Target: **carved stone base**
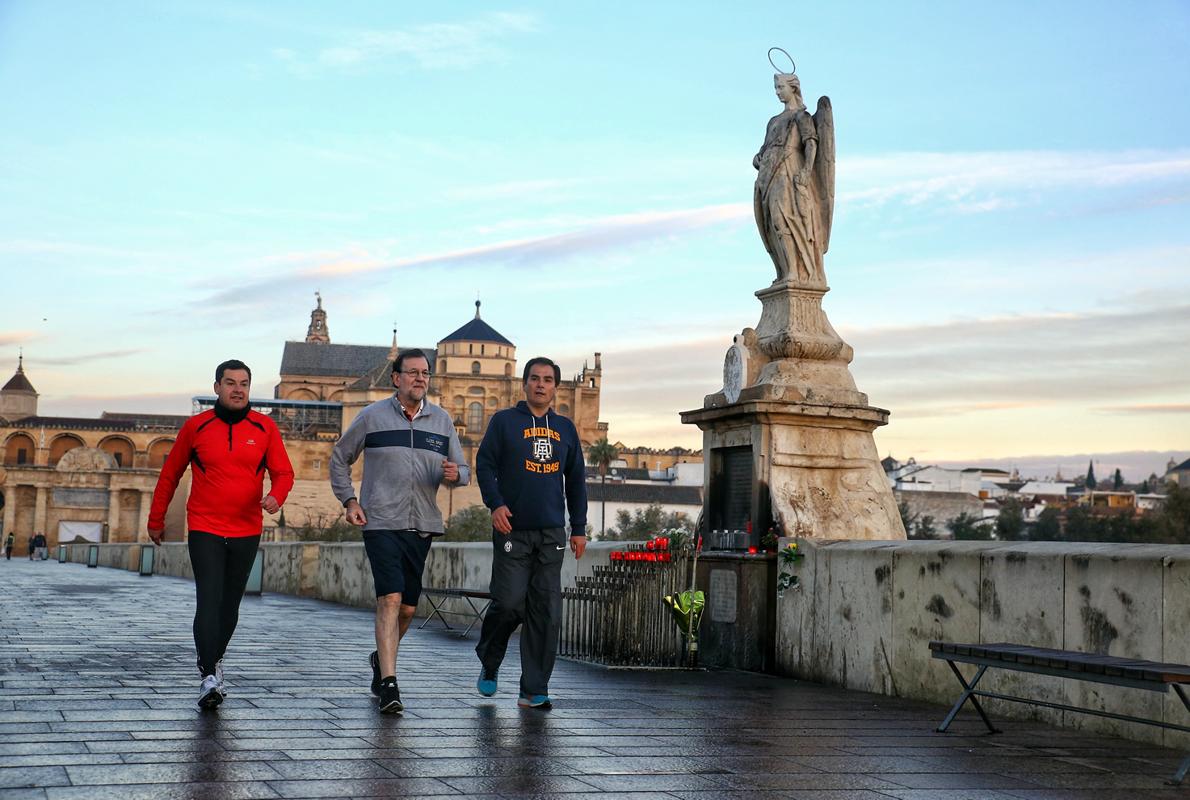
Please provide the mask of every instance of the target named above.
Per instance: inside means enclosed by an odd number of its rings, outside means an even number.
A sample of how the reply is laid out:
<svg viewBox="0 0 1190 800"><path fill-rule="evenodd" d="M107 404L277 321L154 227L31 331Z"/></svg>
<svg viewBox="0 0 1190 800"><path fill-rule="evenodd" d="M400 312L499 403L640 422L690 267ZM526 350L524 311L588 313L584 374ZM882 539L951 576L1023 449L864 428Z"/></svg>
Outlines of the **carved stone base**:
<svg viewBox="0 0 1190 800"><path fill-rule="evenodd" d="M787 535L810 538L890 540L906 538L900 516L880 462L872 434L876 427L887 423L888 411L868 406L801 402L784 399L746 399L742 393L738 402L681 413L682 423L697 424L704 433L705 484L704 489L704 514L709 528L736 527L740 522L719 520L730 484L723 475L725 453L751 452L752 484L749 521L757 533L777 521Z"/></svg>
<svg viewBox="0 0 1190 800"><path fill-rule="evenodd" d="M821 306L822 298L828 289L809 288L786 280L755 292L762 304L761 318L756 330L758 348L771 359L804 359L820 361L840 360L845 364L850 363L854 352L834 330Z"/></svg>

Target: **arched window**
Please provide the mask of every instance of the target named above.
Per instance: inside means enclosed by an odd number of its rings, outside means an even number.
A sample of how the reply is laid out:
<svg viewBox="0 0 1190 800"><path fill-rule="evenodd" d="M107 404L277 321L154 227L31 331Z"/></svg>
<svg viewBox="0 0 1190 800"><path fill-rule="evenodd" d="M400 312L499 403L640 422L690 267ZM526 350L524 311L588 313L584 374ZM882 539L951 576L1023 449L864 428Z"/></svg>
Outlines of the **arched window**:
<svg viewBox="0 0 1190 800"><path fill-rule="evenodd" d="M504 368L504 372L505 376L511 377L513 374L513 366L511 363L507 363Z"/></svg>
<svg viewBox="0 0 1190 800"><path fill-rule="evenodd" d="M441 359L439 366L439 370L443 373L447 372L447 359Z"/></svg>
<svg viewBox="0 0 1190 800"><path fill-rule="evenodd" d="M51 443L49 458L48 462L50 466L55 466L63 455L73 449L83 446L83 441L76 436L69 434L63 434L54 439Z"/></svg>
<svg viewBox="0 0 1190 800"><path fill-rule="evenodd" d="M473 402L468 405L466 426L469 432L477 432L483 427L484 417L484 409L482 403L478 402Z"/></svg>
<svg viewBox="0 0 1190 800"><path fill-rule="evenodd" d="M10 437L5 445L4 460L5 465L15 465L32 464L34 460L35 448L34 440L25 433L17 433Z"/></svg>
<svg viewBox="0 0 1190 800"><path fill-rule="evenodd" d="M174 439L162 439L154 442L149 446L148 453L149 467L155 469L160 469L163 465L174 443Z"/></svg>
<svg viewBox="0 0 1190 800"><path fill-rule="evenodd" d="M559 414L565 416L569 416L570 412L570 407L566 404L561 404L558 410Z"/></svg>
<svg viewBox="0 0 1190 800"><path fill-rule="evenodd" d="M134 447L127 438L116 436L109 436L99 442L99 448L111 455L119 467L127 468L133 466Z"/></svg>
<svg viewBox="0 0 1190 800"><path fill-rule="evenodd" d="M476 375L480 374L481 370L481 364L477 361L473 361L471 367L471 374Z"/></svg>

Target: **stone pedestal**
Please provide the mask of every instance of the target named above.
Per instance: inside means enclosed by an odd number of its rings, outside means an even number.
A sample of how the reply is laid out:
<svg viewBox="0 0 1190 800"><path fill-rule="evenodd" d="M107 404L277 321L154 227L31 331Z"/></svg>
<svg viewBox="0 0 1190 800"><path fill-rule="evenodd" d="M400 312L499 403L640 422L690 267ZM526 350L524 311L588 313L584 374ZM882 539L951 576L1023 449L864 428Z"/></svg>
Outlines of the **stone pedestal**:
<svg viewBox="0 0 1190 800"><path fill-rule="evenodd" d="M820 305L827 288L782 281L755 293L763 305L759 324L737 335L725 361L724 390L705 397L703 409L681 412L682 423L698 425L704 433L704 521L708 530L752 528L752 544L775 522L787 536L835 539L905 539L905 532L871 433L888 421L888 411L868 405L868 397L857 389L848 367L854 351L835 332Z"/></svg>

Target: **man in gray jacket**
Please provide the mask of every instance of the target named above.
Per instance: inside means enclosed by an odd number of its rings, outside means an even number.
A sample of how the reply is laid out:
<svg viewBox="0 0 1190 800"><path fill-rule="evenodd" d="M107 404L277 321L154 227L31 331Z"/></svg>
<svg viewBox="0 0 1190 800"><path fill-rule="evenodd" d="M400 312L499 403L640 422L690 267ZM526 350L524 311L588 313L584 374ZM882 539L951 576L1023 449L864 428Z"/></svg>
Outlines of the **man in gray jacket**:
<svg viewBox="0 0 1190 800"><path fill-rule="evenodd" d="M404 710L395 676L399 642L407 631L420 598L422 574L433 537L445 531L436 497L440 484L466 485L471 476L450 416L443 410L425 400L431 375L427 356L419 349L402 351L392 365L392 379L396 392L394 397L373 403L361 411L335 446L329 465L333 492L345 507L347 522L364 528L365 548L372 570L377 598L375 633L377 648L371 655L372 685L381 713L399 713ZM364 451L363 476L358 500L351 478L351 466Z"/></svg>

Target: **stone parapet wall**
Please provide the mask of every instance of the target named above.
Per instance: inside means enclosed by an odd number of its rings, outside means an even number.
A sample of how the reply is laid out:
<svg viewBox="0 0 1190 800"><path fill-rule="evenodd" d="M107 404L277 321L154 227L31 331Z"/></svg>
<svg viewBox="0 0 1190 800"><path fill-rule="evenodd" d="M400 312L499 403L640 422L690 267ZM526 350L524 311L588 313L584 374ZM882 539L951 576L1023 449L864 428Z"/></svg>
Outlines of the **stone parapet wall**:
<svg viewBox="0 0 1190 800"><path fill-rule="evenodd" d="M375 607L374 586L363 543L328 543L287 542L261 544L264 555L262 586L264 592L296 595L359 607ZM426 587L487 590L492 561L492 545L485 543L461 543L438 541L431 547L423 582ZM595 566L609 564L612 550L622 549L622 544L609 542L588 544L584 558L577 563L569 554L563 564L562 586L574 586L577 575L590 575ZM156 548L154 574L194 579L186 543L166 543ZM99 566L138 571L141 544L103 544L99 546ZM69 561L86 564L88 544L67 545ZM467 609L466 601L450 600L444 608L459 611ZM427 616L431 607L424 600L418 607L418 616ZM56 557L56 548L50 555Z"/></svg>
<svg viewBox="0 0 1190 800"><path fill-rule="evenodd" d="M1056 543L896 542L800 542L805 558L794 567L802 585L777 601L776 661L778 673L859 690L951 705L961 689L944 661L932 659L927 643L932 639L978 643L1005 642L1183 664L1190 663L1190 546ZM1186 712L1174 695L991 669L980 684L980 689L1190 725ZM1190 747L1190 735L1108 719L986 699L985 705L992 716L1040 719L1052 724L1178 747Z"/></svg>

